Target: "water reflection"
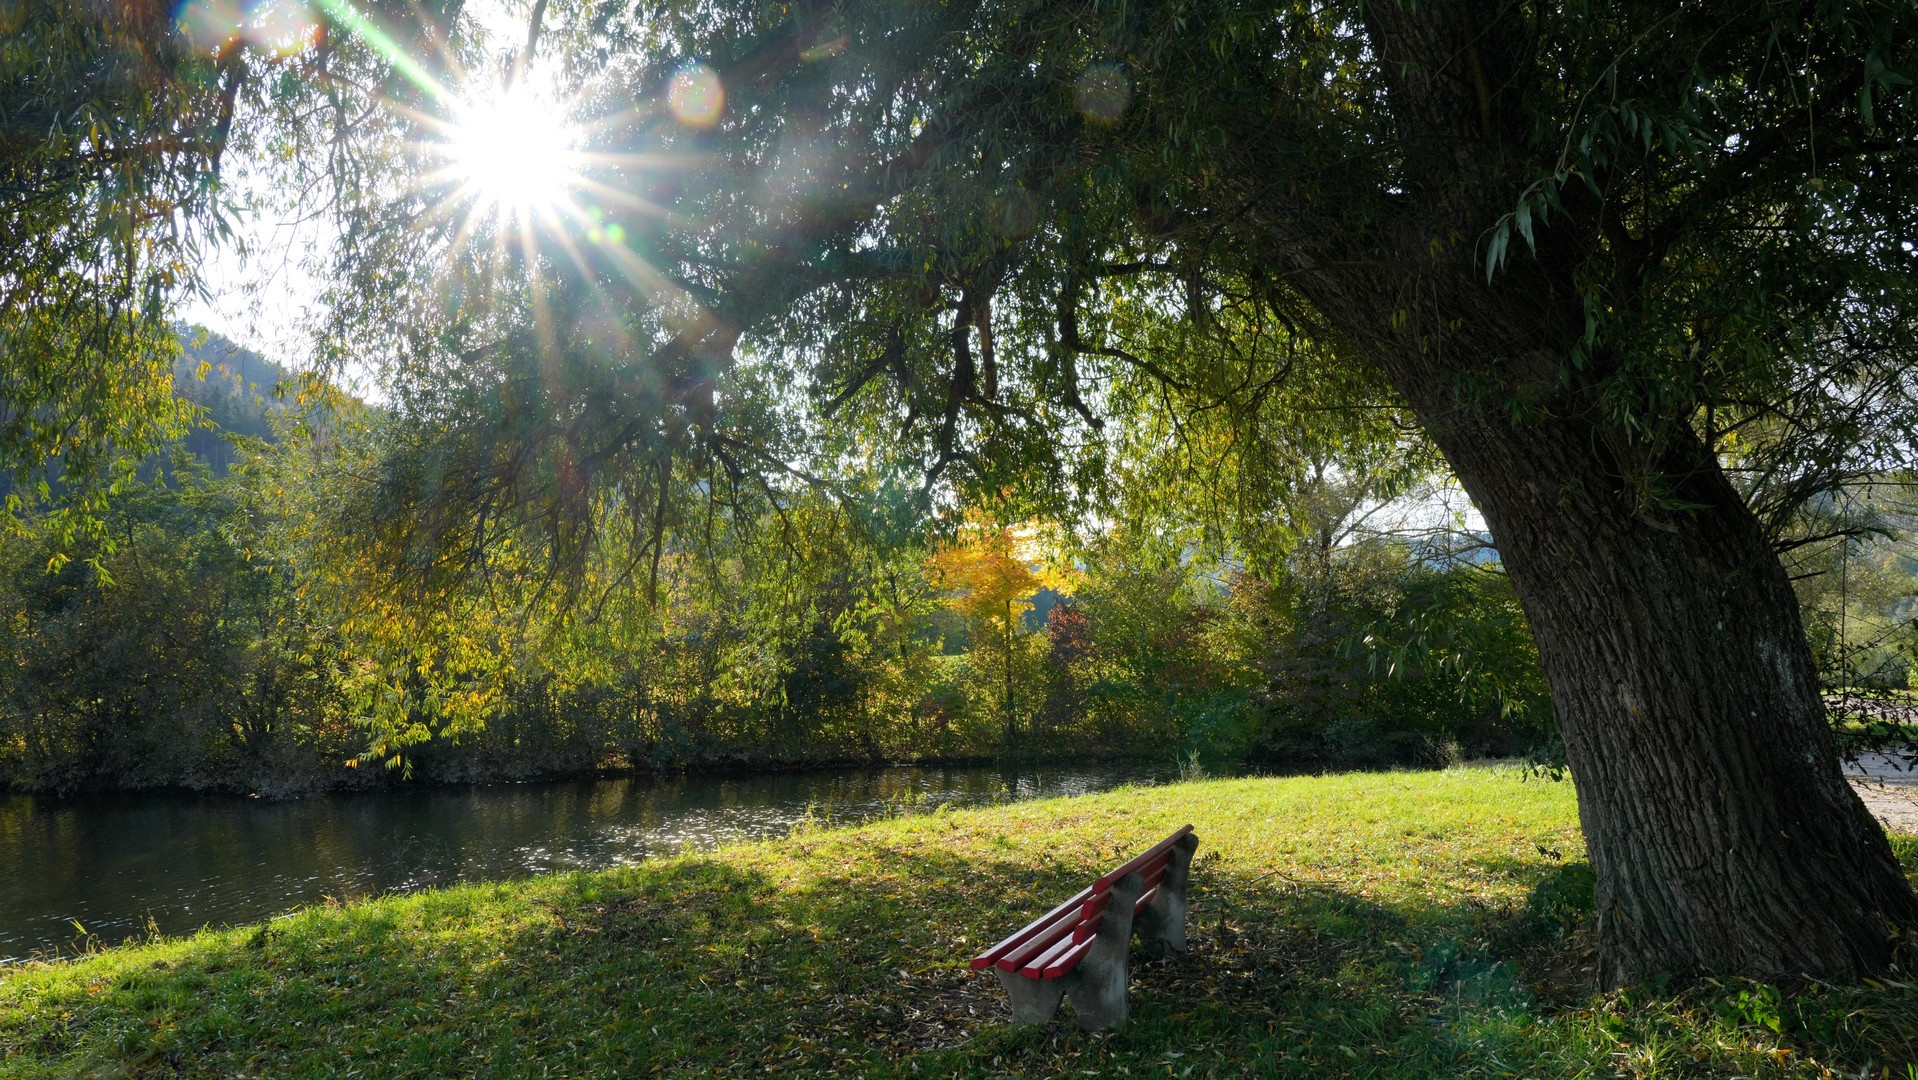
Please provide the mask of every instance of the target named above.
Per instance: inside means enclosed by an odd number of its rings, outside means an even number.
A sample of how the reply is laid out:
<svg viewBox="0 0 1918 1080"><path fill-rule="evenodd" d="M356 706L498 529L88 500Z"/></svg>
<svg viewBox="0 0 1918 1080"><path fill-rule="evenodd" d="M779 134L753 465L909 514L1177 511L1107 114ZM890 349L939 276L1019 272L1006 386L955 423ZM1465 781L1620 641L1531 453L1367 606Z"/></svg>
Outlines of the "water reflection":
<svg viewBox="0 0 1918 1080"><path fill-rule="evenodd" d="M469 881L506 879L561 870L600 868L737 839L782 836L807 815L838 822L857 821L909 809L977 805L1007 799L1080 794L1154 777L1150 770L1123 767L1024 771L912 768L725 777L633 778L318 796L282 802L216 797L148 796L56 801L0 797L0 960L67 946L78 936L73 923L113 943L155 926L164 933L254 921L331 896L349 898Z"/></svg>

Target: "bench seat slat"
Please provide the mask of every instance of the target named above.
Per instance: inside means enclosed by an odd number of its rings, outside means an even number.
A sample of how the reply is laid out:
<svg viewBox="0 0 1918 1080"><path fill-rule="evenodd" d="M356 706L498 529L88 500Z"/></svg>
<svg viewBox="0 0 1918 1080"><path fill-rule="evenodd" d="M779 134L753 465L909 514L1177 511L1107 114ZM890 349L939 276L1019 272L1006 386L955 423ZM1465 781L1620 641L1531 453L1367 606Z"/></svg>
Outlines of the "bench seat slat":
<svg viewBox="0 0 1918 1080"><path fill-rule="evenodd" d="M1086 943L1075 941L1071 934L1060 939L1044 952L1018 969L1020 974L1034 979L1048 977L1043 974L1048 968L1055 965L1062 957Z"/></svg>
<svg viewBox="0 0 1918 1080"><path fill-rule="evenodd" d="M1076 906L1084 903L1094 892L1094 887L1089 887L1014 933L971 961L971 967L975 970L986 968L1035 935L1048 928L1049 924Z"/></svg>
<svg viewBox="0 0 1918 1080"><path fill-rule="evenodd" d="M1039 972L1038 978L1056 978L1072 971L1091 949L1096 942L1096 938L1090 938L1075 945L1071 949L1064 953Z"/></svg>
<svg viewBox="0 0 1918 1080"><path fill-rule="evenodd" d="M1082 942L1095 935L1103 923L1106 913L1102 910L1096 914L1079 922L1073 932L1073 942L1077 943Z"/></svg>
<svg viewBox="0 0 1918 1080"><path fill-rule="evenodd" d="M998 959L995 964L1000 970L1014 971L1024 967L1035 957L1044 953L1060 940L1071 936L1072 930L1080 921L1076 913L1069 912Z"/></svg>
<svg viewBox="0 0 1918 1080"><path fill-rule="evenodd" d="M1109 889L1097 890L1079 911L1079 921L1083 921L1093 918L1103 912L1110 893Z"/></svg>

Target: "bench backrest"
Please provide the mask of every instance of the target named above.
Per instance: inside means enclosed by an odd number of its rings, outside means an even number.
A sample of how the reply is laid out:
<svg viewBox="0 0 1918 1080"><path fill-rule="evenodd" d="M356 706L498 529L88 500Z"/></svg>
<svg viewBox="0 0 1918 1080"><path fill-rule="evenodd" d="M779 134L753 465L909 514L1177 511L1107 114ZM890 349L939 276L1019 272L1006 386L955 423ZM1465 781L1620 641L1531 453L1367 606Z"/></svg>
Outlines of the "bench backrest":
<svg viewBox="0 0 1918 1080"><path fill-rule="evenodd" d="M992 966L1032 978L1052 978L1071 970L1089 949L1103 920L1112 886L1127 874L1137 872L1144 879L1140 896L1134 905L1134 913L1141 911L1155 898L1157 886L1166 872L1174 845L1194 829L1189 823L1137 856L1104 875L1087 888L973 959L971 967L976 970Z"/></svg>

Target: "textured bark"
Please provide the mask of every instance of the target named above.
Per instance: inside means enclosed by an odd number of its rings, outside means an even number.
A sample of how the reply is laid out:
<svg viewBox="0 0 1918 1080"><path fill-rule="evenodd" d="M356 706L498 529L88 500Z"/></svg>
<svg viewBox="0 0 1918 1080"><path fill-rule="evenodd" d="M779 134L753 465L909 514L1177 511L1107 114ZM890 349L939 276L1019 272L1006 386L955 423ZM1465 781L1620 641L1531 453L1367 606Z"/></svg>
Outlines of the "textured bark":
<svg viewBox="0 0 1918 1080"><path fill-rule="evenodd" d="M1668 474L1683 479L1675 500L1705 508L1669 514L1647 513L1574 423L1513 426L1482 422L1446 428L1440 442L1487 520L1533 626L1579 796L1581 823L1596 874L1602 985L1615 987L1663 972L1744 971L1783 977L1848 975L1883 969L1895 931L1918 924L1918 907L1882 832L1840 772L1794 594L1758 523L1718 468L1695 444L1689 472L1674 461Z"/></svg>
<svg viewBox="0 0 1918 1080"><path fill-rule="evenodd" d="M1520 44L1492 29L1468 1L1368 6L1378 54L1392 72L1407 144L1431 148L1396 204L1381 209L1369 259L1339 259L1287 203L1269 206L1275 255L1321 317L1372 356L1418 415L1484 515L1532 624L1578 791L1582 824L1597 878L1601 983L1615 987L1663 973L1734 971L1783 978L1856 975L1884 968L1897 935L1918 924L1918 905L1879 828L1841 775L1792 587L1758 524L1707 449L1681 419L1652 440L1620 428L1587 373L1566 377L1584 323L1575 271L1595 248L1603 206L1569 202L1539 247L1489 285L1470 239L1510 208L1531 167L1508 164L1523 140L1502 136L1496 88L1517 85Z"/></svg>

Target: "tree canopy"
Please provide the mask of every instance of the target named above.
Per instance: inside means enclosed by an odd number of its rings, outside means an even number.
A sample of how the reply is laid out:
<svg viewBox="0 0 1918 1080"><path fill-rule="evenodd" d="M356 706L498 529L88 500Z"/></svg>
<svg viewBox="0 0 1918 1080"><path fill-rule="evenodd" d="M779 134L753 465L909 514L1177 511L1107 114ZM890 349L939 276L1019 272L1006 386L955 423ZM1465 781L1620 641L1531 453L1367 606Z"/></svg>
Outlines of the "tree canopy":
<svg viewBox="0 0 1918 1080"><path fill-rule="evenodd" d="M49 478L65 483L69 528L86 526L99 506L84 495L122 454L155 448L192 416L172 394L174 346L167 305L194 280L206 240L219 228L216 174L234 116L243 62L236 49L202 54L176 32L165 5L9 4L0 11L0 350L0 474L6 477L7 518L46 495Z"/></svg>
<svg viewBox="0 0 1918 1080"><path fill-rule="evenodd" d="M339 222L321 364L374 364L385 438L339 495L342 549L407 611L506 578L532 597L655 596L662 565L726 529L743 538L822 492L849 508L870 492L917 489L917 511L976 502L1093 523L1115 507L1153 505L1251 560L1336 542L1326 525L1429 477L1442 461L1482 511L1537 640L1597 870L1604 982L1681 969L1843 974L1881 967L1918 904L1836 767L1813 655L1778 549L1857 535L1871 523L1831 512L1835 496L1908 469L1912 447L1913 80L1918 17L1908 4L1344 2L1247 7L1222 0L1116 5L1007 0L976 4L534 4L522 39L490 41L460 8L335 3L287 50L231 19L197 42L226 74L199 87L255 86L247 128ZM502 188L503 158L470 152L475 103L537 96L580 127L574 146L543 142L551 197Z"/></svg>

